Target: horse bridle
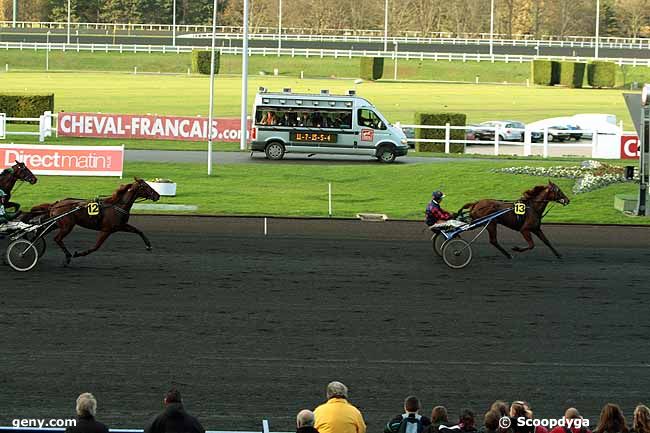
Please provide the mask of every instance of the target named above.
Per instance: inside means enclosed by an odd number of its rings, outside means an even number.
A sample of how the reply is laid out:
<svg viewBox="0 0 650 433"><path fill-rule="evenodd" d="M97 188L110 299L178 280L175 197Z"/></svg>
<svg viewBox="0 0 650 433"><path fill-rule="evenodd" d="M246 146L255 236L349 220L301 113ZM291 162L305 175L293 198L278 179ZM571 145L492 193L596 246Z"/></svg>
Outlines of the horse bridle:
<svg viewBox="0 0 650 433"><path fill-rule="evenodd" d="M129 211L123 209L118 205L124 205L128 204L121 199L118 203L115 203L110 206L118 212L124 215L129 215ZM136 181L137 185L134 189L134 187L129 188L126 192L133 191L137 194L144 186L144 182L140 181ZM144 197L140 197L140 200L136 199L133 203L139 203L150 199L153 197L148 196Z"/></svg>

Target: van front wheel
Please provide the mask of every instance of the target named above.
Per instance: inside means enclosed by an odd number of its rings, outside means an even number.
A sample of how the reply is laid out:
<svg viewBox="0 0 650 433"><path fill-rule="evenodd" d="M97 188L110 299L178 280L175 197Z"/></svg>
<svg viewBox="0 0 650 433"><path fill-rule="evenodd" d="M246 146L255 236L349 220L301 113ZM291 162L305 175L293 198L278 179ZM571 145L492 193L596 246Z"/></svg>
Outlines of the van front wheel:
<svg viewBox="0 0 650 433"><path fill-rule="evenodd" d="M276 142L272 142L267 145L265 149L265 154L269 160L280 160L284 157L285 150L284 146L280 143Z"/></svg>
<svg viewBox="0 0 650 433"><path fill-rule="evenodd" d="M394 148L391 146L386 146L386 145L380 147L377 153L377 157L381 163L391 163L395 161L396 155Z"/></svg>

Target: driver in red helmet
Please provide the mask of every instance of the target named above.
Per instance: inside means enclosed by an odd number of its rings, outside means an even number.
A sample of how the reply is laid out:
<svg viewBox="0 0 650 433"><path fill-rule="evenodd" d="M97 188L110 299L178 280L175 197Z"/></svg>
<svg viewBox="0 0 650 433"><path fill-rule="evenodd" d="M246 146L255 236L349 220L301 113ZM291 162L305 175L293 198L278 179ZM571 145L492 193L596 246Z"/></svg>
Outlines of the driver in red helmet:
<svg viewBox="0 0 650 433"><path fill-rule="evenodd" d="M445 196L443 192L438 190L433 192L431 201L428 204L425 211L425 215L426 217L425 222L429 227L437 223L450 220L454 218L454 214L446 211L442 209L440 204L442 200Z"/></svg>

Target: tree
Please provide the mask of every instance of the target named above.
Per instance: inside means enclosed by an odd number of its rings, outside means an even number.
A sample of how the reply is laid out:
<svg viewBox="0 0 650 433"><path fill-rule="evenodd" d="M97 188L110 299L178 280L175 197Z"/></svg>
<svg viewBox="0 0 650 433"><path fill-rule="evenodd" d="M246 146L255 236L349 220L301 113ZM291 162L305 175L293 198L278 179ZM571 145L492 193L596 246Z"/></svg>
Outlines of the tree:
<svg viewBox="0 0 650 433"><path fill-rule="evenodd" d="M144 0L106 0L100 10L100 16L104 22L117 23L138 23L142 22L142 13Z"/></svg>
<svg viewBox="0 0 650 433"><path fill-rule="evenodd" d="M67 22L68 12L68 0L50 0L48 7L49 9L48 20L58 22ZM71 22L79 22L79 18L76 13L78 5L78 0L70 0L70 8L71 12L70 17Z"/></svg>
<svg viewBox="0 0 650 433"><path fill-rule="evenodd" d="M625 35L634 38L638 37L641 30L648 22L650 18L650 0L617 0L617 9L620 19L621 19L622 29Z"/></svg>

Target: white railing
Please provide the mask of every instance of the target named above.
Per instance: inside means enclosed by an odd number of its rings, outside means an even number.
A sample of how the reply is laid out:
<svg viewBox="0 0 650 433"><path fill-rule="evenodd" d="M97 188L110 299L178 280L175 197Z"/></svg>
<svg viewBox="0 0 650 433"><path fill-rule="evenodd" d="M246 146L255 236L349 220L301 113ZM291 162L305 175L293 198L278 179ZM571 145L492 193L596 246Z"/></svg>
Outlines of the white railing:
<svg viewBox="0 0 650 433"><path fill-rule="evenodd" d="M7 117L4 113L0 113L0 139L5 139L7 135L38 136L40 142L44 142L46 137L52 136L53 130L53 113L47 110L44 114L36 118L29 118ZM28 131L8 131L6 122L38 123L39 127L38 132Z"/></svg>
<svg viewBox="0 0 650 433"><path fill-rule="evenodd" d="M444 153L451 153L451 144L476 145L493 145L493 153L496 157L501 154L501 146L505 145L516 148L521 149L522 156L533 156L533 147L542 147L541 155L545 158L549 157L552 148L562 148L566 149L579 148L590 149L590 156L594 158L617 158L620 153L620 138L623 133L621 127L616 134L606 134L587 129L559 129L546 127L541 129L521 128L507 128L507 132L499 126L492 127L484 126L453 126L448 123L444 125L410 125L397 123L396 126L402 128L423 129L443 130L445 134L445 139L425 139L409 138L407 142L416 144L419 143L444 143ZM489 131L494 136L492 140L467 139L468 131L478 131ZM452 131L457 130L465 131L465 139L451 139ZM518 136L518 140L505 140L505 134L512 138ZM580 134L580 138L574 142L570 142ZM533 132L538 139L533 141ZM581 140L591 136L587 142ZM520 132L514 135L513 132Z"/></svg>
<svg viewBox="0 0 650 433"><path fill-rule="evenodd" d="M526 41L529 46L539 43L543 44L547 42L570 44L590 44L585 46L593 46L596 38L592 36L585 36L571 35L562 37L555 35L542 35L538 37L528 34L516 34L510 35L496 33L492 35L485 33L423 32L412 30L401 30L398 34L394 34L389 37L404 38L410 41L447 40L463 41L468 40L481 40L488 41L493 37L495 44L500 44L504 41ZM171 23L160 24L156 23L104 23L70 22L71 30L101 30L111 32L117 31L138 32L172 32L173 28ZM374 41L383 41L384 29L352 29L344 28L319 30L313 27L282 27L282 33L287 35L306 36L333 36L338 37L363 36L370 37ZM40 22L18 21L14 23L10 21L0 21L0 28L37 29L64 30L68 27L68 22ZM633 48L650 46L650 38L608 37L599 37L601 46L611 46L612 48L629 47ZM176 24L177 33L206 33L211 32L211 25L198 25ZM251 36L259 34L277 34L279 29L275 26L253 26ZM242 34L242 26L217 26L219 33Z"/></svg>
<svg viewBox="0 0 650 433"><path fill-rule="evenodd" d="M494 54L422 52L366 50L317 49L309 48L261 48L249 48L248 55L278 55L296 57L327 57L342 58L365 57L382 57L392 59L447 61L524 63L539 59L584 62L594 59L591 57L567 56L529 55ZM0 42L0 49L64 51L116 52L143 53L187 53L195 49L207 49L203 46L180 46L121 44L82 44L15 42ZM600 60L615 62L619 65L641 66L650 67L650 59L624 58L601 58ZM225 47L217 47L221 53L241 55L242 47Z"/></svg>

